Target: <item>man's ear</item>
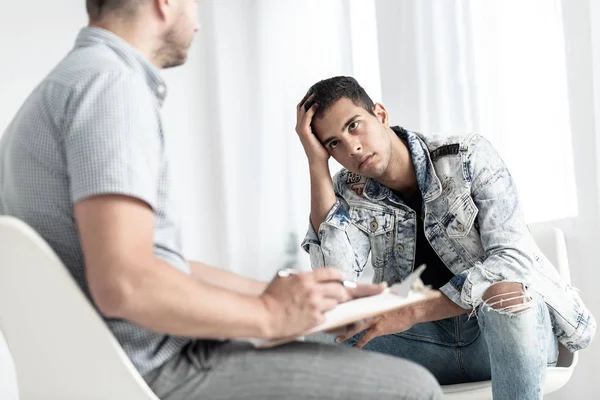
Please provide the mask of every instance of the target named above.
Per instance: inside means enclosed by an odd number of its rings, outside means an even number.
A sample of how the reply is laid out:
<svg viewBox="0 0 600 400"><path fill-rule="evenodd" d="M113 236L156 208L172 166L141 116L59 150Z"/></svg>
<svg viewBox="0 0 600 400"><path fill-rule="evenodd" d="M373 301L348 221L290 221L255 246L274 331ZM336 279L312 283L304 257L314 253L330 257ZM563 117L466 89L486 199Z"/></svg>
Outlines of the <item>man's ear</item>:
<svg viewBox="0 0 600 400"><path fill-rule="evenodd" d="M389 127L389 117L387 111L384 106L380 103L375 103L373 110L374 113L378 120L387 128Z"/></svg>
<svg viewBox="0 0 600 400"><path fill-rule="evenodd" d="M169 12L169 7L170 9L173 5L173 0L153 0L154 4L154 7L159 16L164 20L168 18Z"/></svg>

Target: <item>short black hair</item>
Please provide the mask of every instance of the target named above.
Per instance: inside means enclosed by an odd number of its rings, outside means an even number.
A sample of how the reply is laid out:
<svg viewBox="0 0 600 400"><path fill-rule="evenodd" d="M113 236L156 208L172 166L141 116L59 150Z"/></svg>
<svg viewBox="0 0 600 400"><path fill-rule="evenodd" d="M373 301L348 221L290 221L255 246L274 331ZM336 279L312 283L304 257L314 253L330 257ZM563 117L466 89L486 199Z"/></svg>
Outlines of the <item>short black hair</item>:
<svg viewBox="0 0 600 400"><path fill-rule="evenodd" d="M374 103L364 89L353 77L345 76L338 76L322 80L313 85L308 91L306 97L314 95L313 100L310 104L306 104L307 108L311 106L314 101L318 104L318 108L314 117L321 118L330 107L339 100L343 98L349 98L354 104L367 110L370 114L374 115Z"/></svg>
<svg viewBox="0 0 600 400"><path fill-rule="evenodd" d="M91 20L97 20L101 18L104 12L111 12L119 10L127 14L131 14L134 13L138 6L143 0L86 0L86 8L89 16Z"/></svg>

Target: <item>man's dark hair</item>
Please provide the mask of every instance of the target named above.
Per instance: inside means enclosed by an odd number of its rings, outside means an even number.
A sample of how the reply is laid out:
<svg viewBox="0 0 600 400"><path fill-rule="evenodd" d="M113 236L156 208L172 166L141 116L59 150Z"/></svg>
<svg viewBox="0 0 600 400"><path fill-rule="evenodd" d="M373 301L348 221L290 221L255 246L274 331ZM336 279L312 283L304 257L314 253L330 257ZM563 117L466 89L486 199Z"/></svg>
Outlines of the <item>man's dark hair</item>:
<svg viewBox="0 0 600 400"><path fill-rule="evenodd" d="M314 117L322 118L324 114L334 103L343 98L349 98L355 105L363 108L374 116L374 104L372 100L365 91L354 78L346 76L338 76L322 80L313 85L307 93L307 97L314 94L313 101L305 105L310 107L314 101L319 105Z"/></svg>
<svg viewBox="0 0 600 400"><path fill-rule="evenodd" d="M121 11L126 14L133 14L136 10L139 4L140 4L145 0L86 0L86 6L88 14L91 20L98 20L107 12Z"/></svg>

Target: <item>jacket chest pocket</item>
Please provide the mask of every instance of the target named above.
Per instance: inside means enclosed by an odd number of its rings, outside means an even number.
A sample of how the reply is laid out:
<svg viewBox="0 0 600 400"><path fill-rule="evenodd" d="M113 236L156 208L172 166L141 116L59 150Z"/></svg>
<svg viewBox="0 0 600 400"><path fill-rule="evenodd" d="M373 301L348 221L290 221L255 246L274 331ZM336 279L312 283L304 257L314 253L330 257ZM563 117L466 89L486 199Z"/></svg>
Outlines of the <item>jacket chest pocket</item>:
<svg viewBox="0 0 600 400"><path fill-rule="evenodd" d="M479 210L470 195L467 193L458 198L451 206L447 215L444 219L445 230L448 237L453 241L455 250L459 253L464 262L470 265L477 261L483 260L485 256L485 252L482 245L479 230L476 224L476 220Z"/></svg>
<svg viewBox="0 0 600 400"><path fill-rule="evenodd" d="M357 228L368 236L371 247L371 262L374 268L380 268L384 267L391 257L394 239L394 235L395 215L392 213L383 209L377 208L351 207L350 214L353 223Z"/></svg>
<svg viewBox="0 0 600 400"><path fill-rule="evenodd" d="M472 198L468 193L466 193L457 199L450 208L445 221L446 232L448 237L458 239L466 237L472 231L476 217L479 211Z"/></svg>

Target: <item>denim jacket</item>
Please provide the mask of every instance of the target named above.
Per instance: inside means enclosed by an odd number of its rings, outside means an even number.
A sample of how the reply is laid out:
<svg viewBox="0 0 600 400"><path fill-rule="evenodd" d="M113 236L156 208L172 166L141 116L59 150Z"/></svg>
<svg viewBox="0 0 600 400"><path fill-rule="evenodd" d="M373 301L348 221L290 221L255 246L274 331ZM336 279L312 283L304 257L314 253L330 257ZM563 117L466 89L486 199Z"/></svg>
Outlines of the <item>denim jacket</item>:
<svg viewBox="0 0 600 400"><path fill-rule="evenodd" d="M537 247L524 220L515 185L507 168L497 152L486 139L476 134L461 136L426 136L395 127L398 136L407 142L412 158L419 188L422 194L424 232L433 249L455 276L440 289L448 298L465 309L475 309L482 301L483 294L492 284L503 281L521 282L541 295L548 306L558 340L570 351L576 351L589 345L595 334L596 322L575 289L562 280L557 270ZM339 267L351 279L359 279L370 255L375 274L374 282L386 281L389 285L401 281L413 271L416 242L416 214L391 190L372 179L361 176L343 169L333 179L337 201L316 233L311 225L302 246L309 253L313 270L325 265Z"/></svg>

